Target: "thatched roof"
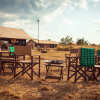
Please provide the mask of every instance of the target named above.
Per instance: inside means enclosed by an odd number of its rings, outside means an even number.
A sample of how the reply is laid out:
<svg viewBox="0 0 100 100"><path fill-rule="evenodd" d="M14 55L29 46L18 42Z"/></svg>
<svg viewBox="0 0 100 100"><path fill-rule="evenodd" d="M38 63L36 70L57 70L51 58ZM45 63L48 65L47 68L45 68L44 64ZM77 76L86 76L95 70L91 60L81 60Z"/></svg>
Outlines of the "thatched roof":
<svg viewBox="0 0 100 100"><path fill-rule="evenodd" d="M39 40L39 44L59 44L55 41L53 41L49 40L51 41L47 40ZM32 40L36 43L38 43L38 40L36 39Z"/></svg>
<svg viewBox="0 0 100 100"><path fill-rule="evenodd" d="M28 34L24 32L25 31L21 29L11 28L0 26L0 38L8 38L12 39L10 38L17 39L31 39L31 38Z"/></svg>

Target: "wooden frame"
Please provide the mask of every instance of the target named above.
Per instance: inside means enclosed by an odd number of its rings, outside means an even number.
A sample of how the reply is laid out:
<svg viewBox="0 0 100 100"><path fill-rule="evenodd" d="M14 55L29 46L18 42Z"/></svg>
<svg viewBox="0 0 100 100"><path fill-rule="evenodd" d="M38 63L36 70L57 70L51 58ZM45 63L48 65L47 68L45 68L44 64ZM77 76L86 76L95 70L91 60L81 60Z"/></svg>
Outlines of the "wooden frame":
<svg viewBox="0 0 100 100"><path fill-rule="evenodd" d="M31 49L28 47L22 47L21 50L23 50L20 52L20 48L18 46L16 50L16 46L15 48L16 52L15 50L15 55L11 56L9 56L9 52L7 52L8 54L8 56L3 56L1 53L0 59L1 67L0 67L2 72L3 69L2 64L7 63L12 63L13 64L12 69L13 75L12 79L13 77L14 79L23 75L26 74L32 79L33 79L33 74L38 75L36 76L40 77L40 55L36 55L32 56L31 53ZM33 70L34 66L37 65L38 63L38 73ZM30 59L27 60L25 56L25 55L29 55ZM22 70L18 72L17 72L17 68L20 68ZM11 60L8 58L12 58L11 57L15 59ZM21 53L22 51L23 51L23 53ZM29 72L30 70L30 74Z"/></svg>
<svg viewBox="0 0 100 100"><path fill-rule="evenodd" d="M74 82L76 82L81 78L82 78L86 81L91 79L92 76L92 79L98 80L97 79L95 75L95 71L96 71L94 66L89 67L83 66L80 65L80 57L76 56L78 57L73 56L75 57L68 56L70 57L66 56L65 55L66 60L67 74L67 80L69 80L73 78L74 78ZM91 75L87 74L91 72Z"/></svg>
<svg viewBox="0 0 100 100"><path fill-rule="evenodd" d="M56 63L58 62L53 63L52 61L54 60L51 61L49 62L50 61L46 62L45 66L46 68L46 74L45 79L49 79L49 78L62 80L63 78L63 66L64 68L63 64L62 66L63 62L61 63ZM52 68L57 68L59 72L59 75L54 76L56 75L49 75L49 72L53 73L54 69L53 71ZM53 61L58 61L59 62L59 60L55 60ZM56 71L57 71L57 70L56 69Z"/></svg>

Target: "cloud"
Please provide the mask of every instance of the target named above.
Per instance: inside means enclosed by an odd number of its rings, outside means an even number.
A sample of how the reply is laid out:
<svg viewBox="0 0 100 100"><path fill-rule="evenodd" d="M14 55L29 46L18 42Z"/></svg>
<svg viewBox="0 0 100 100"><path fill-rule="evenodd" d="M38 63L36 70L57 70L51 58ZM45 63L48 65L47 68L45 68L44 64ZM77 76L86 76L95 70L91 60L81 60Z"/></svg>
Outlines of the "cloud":
<svg viewBox="0 0 100 100"><path fill-rule="evenodd" d="M69 0L48 0L50 1L44 0L8 0L10 1L6 0L0 0L0 19L4 22L0 23L1 25L5 25L7 26L9 22L9 26L15 27L14 26L14 24L17 28L19 26L17 25L21 25L16 23L20 23L18 21L19 19L22 23L22 20L32 19L35 15L36 16L40 18L40 20L44 20L41 22L49 23L53 21L56 17L57 16L62 14L64 10L68 5L68 1L71 1ZM33 21L36 21L37 17L36 19Z"/></svg>
<svg viewBox="0 0 100 100"><path fill-rule="evenodd" d="M31 20L27 20L15 19L17 20L10 21L6 21L2 23L2 26L4 26L16 28L22 29L27 30L25 31L31 30L30 32L32 32L32 28L33 26L32 25L32 21Z"/></svg>
<svg viewBox="0 0 100 100"><path fill-rule="evenodd" d="M100 19L96 19L98 20L92 20L93 25L95 25L94 29L95 29L96 32L100 32Z"/></svg>
<svg viewBox="0 0 100 100"><path fill-rule="evenodd" d="M66 13L65 12L69 11L69 8L73 10L75 7L79 7L83 9L88 9L87 1L85 0L0 0L0 20L2 20L2 22L0 22L1 25L10 27L21 28L28 32L29 34L31 33L35 33L33 27L34 27L33 24L33 17L36 16L40 18L40 23L43 23L41 27L44 28L44 30L42 32L45 30L45 27L48 24L54 21L57 17L61 16L64 17L62 16ZM70 19L65 19L64 21L66 24L70 24L71 26L72 22ZM48 29L47 31L44 33L48 33ZM35 20L36 21L37 17ZM37 29L37 26L36 27Z"/></svg>
<svg viewBox="0 0 100 100"><path fill-rule="evenodd" d="M50 12L44 16L42 17L43 21L49 23L53 21L57 16L63 15L63 13L68 5L68 1L67 3L68 0L63 0L66 2L62 2L57 9L51 12Z"/></svg>
<svg viewBox="0 0 100 100"><path fill-rule="evenodd" d="M26 19L30 17L31 18L33 16L37 16L43 18L43 21L44 19L46 23L46 21L49 22L50 22L58 16L62 14L63 14L64 10L69 7L72 9L74 9L74 7L79 6L79 0L49 0L50 1L44 0L8 0L10 1L6 0L0 0L0 12L4 13L3 14L3 15L11 17L11 16L15 16L16 14L16 17L11 18L13 19L19 16L19 18L23 19L24 18ZM83 8L87 9L87 4L86 0L80 0L81 1L80 3L80 7Z"/></svg>
<svg viewBox="0 0 100 100"><path fill-rule="evenodd" d="M99 7L100 6L99 3L100 5L100 0L91 0L92 5L94 8L95 9Z"/></svg>
<svg viewBox="0 0 100 100"><path fill-rule="evenodd" d="M17 18L19 17L15 14L12 14L0 12L0 18L7 18L8 19Z"/></svg>
<svg viewBox="0 0 100 100"><path fill-rule="evenodd" d="M55 18L55 16L60 15L63 13L66 8L71 7L69 8L74 9L74 7L80 6L80 8L88 9L86 8L88 8L87 5L87 1L85 0L47 0L49 1L45 0L8 0L10 1L6 0L0 0L0 12L2 12L4 14L10 14L5 16L10 16L11 14L11 16L15 15L25 19L30 16L30 17L35 16L43 17L45 16L46 21L49 22ZM52 16L54 17L51 17Z"/></svg>
<svg viewBox="0 0 100 100"><path fill-rule="evenodd" d="M94 23L92 24L100 25L100 19L95 20L91 21Z"/></svg>
<svg viewBox="0 0 100 100"><path fill-rule="evenodd" d="M0 0L0 18L2 21L0 24L4 26L10 27L21 28L25 29L28 32L32 33L33 26L31 25L33 25L33 21L32 21L34 16L39 16L43 23L49 23L53 21L56 17L62 15L64 11L69 4L70 4L69 1L71 0L48 0L50 1L44 0L8 0L10 1L6 0ZM36 19L35 20L36 22Z"/></svg>
<svg viewBox="0 0 100 100"><path fill-rule="evenodd" d="M0 12L9 13L17 14L21 16L23 16L25 14L32 14L37 16L41 16L48 13L49 12L55 11L57 9L61 6L64 5L62 6L66 6L68 1L71 1L69 0L62 0L64 1L60 0L48 0L50 1L44 0L8 0L10 1L6 0L0 0Z"/></svg>
<svg viewBox="0 0 100 100"><path fill-rule="evenodd" d="M93 2L98 3L96 2L100 2L100 0L93 0Z"/></svg>
<svg viewBox="0 0 100 100"><path fill-rule="evenodd" d="M71 25L72 24L72 20L66 18L65 20L64 18L64 22L67 24Z"/></svg>
<svg viewBox="0 0 100 100"><path fill-rule="evenodd" d="M88 4L87 1L88 0L80 0L80 8L86 9L87 10L88 9L88 5L86 4Z"/></svg>
<svg viewBox="0 0 100 100"><path fill-rule="evenodd" d="M0 0L0 12L3 11L1 12L10 13L14 13L18 14L16 13L20 14L25 12L29 12L28 8L30 7L29 2L28 4L28 0L8 0L10 1L6 0Z"/></svg>
<svg viewBox="0 0 100 100"><path fill-rule="evenodd" d="M65 8L61 7L59 8L53 12L44 16L43 17L43 21L49 23L53 21L56 17L61 15L63 13L64 9Z"/></svg>
<svg viewBox="0 0 100 100"><path fill-rule="evenodd" d="M6 21L8 22L4 22L2 25L2 26L13 27L19 27L20 25L21 24L16 22L18 21Z"/></svg>

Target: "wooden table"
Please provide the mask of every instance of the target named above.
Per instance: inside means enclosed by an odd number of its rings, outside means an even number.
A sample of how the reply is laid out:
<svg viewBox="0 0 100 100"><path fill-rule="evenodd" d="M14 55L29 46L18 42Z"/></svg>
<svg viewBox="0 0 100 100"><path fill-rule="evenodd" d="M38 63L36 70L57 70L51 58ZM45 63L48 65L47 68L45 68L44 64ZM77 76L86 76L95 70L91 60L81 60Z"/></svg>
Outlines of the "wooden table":
<svg viewBox="0 0 100 100"><path fill-rule="evenodd" d="M59 80L63 79L63 67L65 66L61 65L65 62L62 60L45 60L44 63L45 61L46 73L45 79L51 78L54 79L59 79ZM53 70L49 70L52 68L58 68L59 74L58 76L56 75L57 76L53 75L49 75L49 72L56 72Z"/></svg>

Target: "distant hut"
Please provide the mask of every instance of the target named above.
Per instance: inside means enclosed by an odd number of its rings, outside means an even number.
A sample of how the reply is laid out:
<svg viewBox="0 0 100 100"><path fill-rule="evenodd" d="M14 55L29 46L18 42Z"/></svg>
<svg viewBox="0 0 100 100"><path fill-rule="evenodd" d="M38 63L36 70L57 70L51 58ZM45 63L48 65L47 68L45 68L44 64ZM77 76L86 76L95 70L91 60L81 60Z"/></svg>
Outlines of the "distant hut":
<svg viewBox="0 0 100 100"><path fill-rule="evenodd" d="M53 41L49 40L51 41L47 40L40 40L38 41L37 39L33 39L29 41L28 44L29 45L31 45L33 47L38 47L39 46L41 48L56 48L58 44L56 41Z"/></svg>
<svg viewBox="0 0 100 100"><path fill-rule="evenodd" d="M0 26L0 45L1 49L7 49L10 44L22 46L25 46L26 44L26 40L31 39L31 38L28 34L24 32L25 31L21 29L11 28Z"/></svg>
<svg viewBox="0 0 100 100"><path fill-rule="evenodd" d="M32 39L28 41L27 44L29 46L33 49L34 49L35 45L34 41Z"/></svg>

